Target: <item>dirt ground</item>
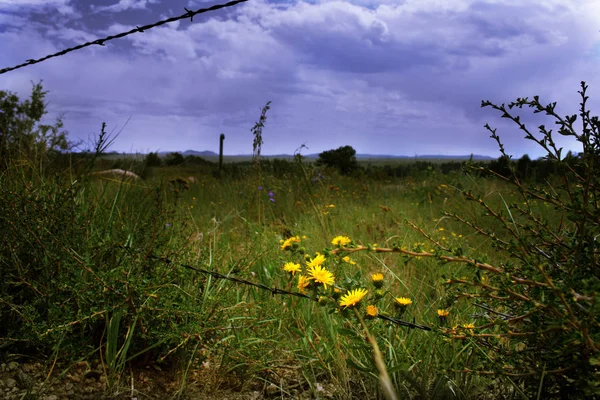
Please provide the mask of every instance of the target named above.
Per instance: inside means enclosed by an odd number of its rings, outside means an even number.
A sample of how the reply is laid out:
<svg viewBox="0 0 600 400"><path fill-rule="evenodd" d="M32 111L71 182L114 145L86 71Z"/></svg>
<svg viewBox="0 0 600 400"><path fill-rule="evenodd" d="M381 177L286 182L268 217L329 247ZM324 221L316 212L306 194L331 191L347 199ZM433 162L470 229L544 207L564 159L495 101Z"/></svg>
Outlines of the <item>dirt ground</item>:
<svg viewBox="0 0 600 400"><path fill-rule="evenodd" d="M335 399L333 387L327 384L316 384L316 389L312 391L308 384L292 379L280 386L261 381L241 383L233 377L215 379L215 371L208 366L189 372L185 388L181 387L182 378L155 366L126 371L116 385L109 382L100 363L80 362L68 370L56 368L51 369L39 363L23 363L12 361L0 364L0 400L27 399L34 400L99 399L132 400L169 399L173 398L186 399L228 400L295 399L301 400L316 399Z"/></svg>

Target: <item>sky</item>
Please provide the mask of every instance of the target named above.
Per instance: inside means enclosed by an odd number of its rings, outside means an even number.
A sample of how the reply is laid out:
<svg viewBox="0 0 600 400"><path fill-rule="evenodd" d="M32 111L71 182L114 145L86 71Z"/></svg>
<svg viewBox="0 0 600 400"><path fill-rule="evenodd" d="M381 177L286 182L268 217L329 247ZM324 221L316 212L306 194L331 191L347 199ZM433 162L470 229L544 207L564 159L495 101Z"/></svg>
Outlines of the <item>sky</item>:
<svg viewBox="0 0 600 400"><path fill-rule="evenodd" d="M523 132L493 109L480 107L482 99L506 105L517 98L539 95L541 103L557 102L556 111L562 116L578 113L580 81L588 83L589 106L594 116L600 114L600 1L596 0L251 0L229 8L203 14L107 42L105 46L92 46L0 75L0 90L15 92L23 100L31 94L32 82L43 81L49 111L43 122L51 123L61 114L70 140L88 149L105 121L109 132L120 132L110 150L124 152L205 150L218 151L220 133L225 133L224 154L252 154L252 129L267 101L272 101L263 132L262 154L291 154L304 144L304 155L350 145L359 153L415 156L428 154L500 156L499 149L484 126L488 122L499 134L509 155L538 157L545 154L536 144L523 138ZM0 69L42 57L60 50L185 13L184 7L195 11L227 0L0 0ZM554 119L525 109L516 112L534 134L540 124L555 128ZM580 146L570 137L555 140L567 150L580 151Z"/></svg>

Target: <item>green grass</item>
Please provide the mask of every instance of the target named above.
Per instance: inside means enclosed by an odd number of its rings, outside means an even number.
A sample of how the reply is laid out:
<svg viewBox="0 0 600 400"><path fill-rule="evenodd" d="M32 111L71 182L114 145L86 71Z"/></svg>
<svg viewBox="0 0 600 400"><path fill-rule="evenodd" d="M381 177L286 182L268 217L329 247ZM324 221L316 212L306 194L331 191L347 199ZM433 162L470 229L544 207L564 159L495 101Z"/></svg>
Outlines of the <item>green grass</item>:
<svg viewBox="0 0 600 400"><path fill-rule="evenodd" d="M345 235L358 244L434 251L435 245L404 221L410 220L442 245L460 247L466 256L498 262L490 241L443 217L442 210L451 209L462 215L480 218L477 206L466 202L456 187L479 191L493 203L519 198L505 185L460 174L441 175L433 172L421 180L407 179L380 181L342 177L331 173L326 180L314 183L298 174L280 178L263 174L260 183L254 174L244 179L201 177L192 169L157 168L150 179L140 182L99 180L78 185L32 176L30 171L18 168L2 177L4 203L14 193L25 208L36 206L29 219L14 219L7 210L3 219L13 224L13 233L28 237L32 244L46 240L46 248L35 253L35 259L57 288L44 287L35 277L20 270L28 267L23 251L4 247L5 264L10 257L22 264L13 273L42 294L62 299L61 314L43 323L43 299L35 307L19 298L3 298L2 318L21 321L12 334L29 331L24 345L12 349L15 353L36 345L67 363L91 351L95 356L105 354L111 385L117 383L126 362L143 359L163 360L182 372L181 393L194 381L192 370L206 359L219 370L213 377L213 387L233 379L239 388L275 385L285 398L298 389L312 391L315 397L321 396L325 384L337 399L383 397L371 353L360 322L307 299L279 295L194 272L180 265L187 264L236 276L271 287L297 291L281 266L296 257L280 249L280 240L292 234L306 237L302 244L310 254L330 247L334 236ZM368 251L351 254L356 265L344 264L335 271L338 280L359 274L367 284L372 272L383 272L389 295L378 305L393 314L392 296L409 297L413 302L401 318L434 328L430 331L406 328L375 320L365 322L376 339L398 398L483 398L491 379L463 372L492 357L474 341L450 341L438 332L437 309L450 309L447 326L476 322L472 314L478 311L470 301L449 302L443 283L447 276L473 276L472 270L460 263L442 264L431 258L408 258L397 254ZM166 182L169 177L193 175L200 181L185 192L174 192ZM60 221L68 218L80 221L76 236L60 236ZM43 215L40 232L26 232ZM269 201L267 189L274 191L275 203ZM170 265L151 257L169 257ZM61 337L61 348L57 350L55 337ZM496 395L506 390L495 384ZM32 299L36 297L33 291L24 290ZM77 292L60 286L70 284ZM13 303L24 309L9 309ZM57 335L43 335L48 329ZM30 189L22 184L31 180Z"/></svg>

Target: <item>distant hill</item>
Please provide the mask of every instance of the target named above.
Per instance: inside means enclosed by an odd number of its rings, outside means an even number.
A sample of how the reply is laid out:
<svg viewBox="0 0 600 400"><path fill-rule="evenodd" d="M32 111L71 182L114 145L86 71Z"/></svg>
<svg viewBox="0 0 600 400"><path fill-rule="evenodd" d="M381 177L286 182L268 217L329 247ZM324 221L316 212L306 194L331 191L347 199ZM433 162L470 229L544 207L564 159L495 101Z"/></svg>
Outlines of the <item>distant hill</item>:
<svg viewBox="0 0 600 400"><path fill-rule="evenodd" d="M376 154L356 153L357 160L366 160L371 159L375 160L388 159L396 159L409 160L413 159L424 160L456 160L460 161L469 159L472 155L417 155L413 156ZM473 160L478 161L488 161L497 159L497 157L486 156L482 155L473 155ZM318 153L304 155L307 159L318 159ZM268 158L292 157L288 155L278 155L276 156L264 156Z"/></svg>
<svg viewBox="0 0 600 400"><path fill-rule="evenodd" d="M449 155L431 154L410 156L402 155L372 154L359 153L356 156L357 160L363 161L368 160L392 160L392 159L409 161L412 160L436 160L461 161L470 159L471 155ZM185 156L195 156L204 158L212 161L218 159L218 153L211 151L198 151L189 149L179 153ZM225 161L240 161L252 159L252 154L238 154L236 155L224 155ZM271 155L261 155L262 158L269 159L293 159L293 155L289 154L273 154ZM482 155L473 155L473 160L478 161L488 161L497 159L497 157L486 156ZM319 153L303 154L306 159L317 160ZM135 154L119 153L113 152L106 153L115 156L119 155L123 156L140 156L140 154ZM173 152L169 151L163 151L158 153L161 158Z"/></svg>
<svg viewBox="0 0 600 400"><path fill-rule="evenodd" d="M189 150L189 149L180 153L184 156L188 156L209 157L213 157L217 156L218 158L218 154L212 151L201 151ZM166 151L164 152L158 152L159 156L163 157L170 153L173 153L170 151Z"/></svg>

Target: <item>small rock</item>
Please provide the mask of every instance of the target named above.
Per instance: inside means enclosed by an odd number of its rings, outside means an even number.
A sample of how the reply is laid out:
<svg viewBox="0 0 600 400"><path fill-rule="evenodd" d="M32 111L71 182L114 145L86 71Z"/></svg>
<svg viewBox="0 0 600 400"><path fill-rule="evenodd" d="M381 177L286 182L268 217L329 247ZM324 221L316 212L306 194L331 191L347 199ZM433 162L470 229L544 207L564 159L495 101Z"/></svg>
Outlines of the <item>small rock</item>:
<svg viewBox="0 0 600 400"><path fill-rule="evenodd" d="M69 391L73 389L74 386L73 383L69 382L68 381L65 385L65 390Z"/></svg>
<svg viewBox="0 0 600 400"><path fill-rule="evenodd" d="M19 388L26 389L31 389L34 385L34 380L32 377L21 370L18 370L15 376L15 378L17 382Z"/></svg>
<svg viewBox="0 0 600 400"><path fill-rule="evenodd" d="M259 399L260 395L260 392L256 391L255 392L254 390L250 396L249 400L255 400Z"/></svg>
<svg viewBox="0 0 600 400"><path fill-rule="evenodd" d="M43 400L58 400L58 397L55 395L47 395L49 396L45 396L44 395Z"/></svg>
<svg viewBox="0 0 600 400"><path fill-rule="evenodd" d="M15 388L17 383L16 380L12 379L13 378L9 378L5 380L5 386L9 389Z"/></svg>
<svg viewBox="0 0 600 400"><path fill-rule="evenodd" d="M9 362L7 366L7 371L13 371L17 369L19 365L19 363L14 361L13 362Z"/></svg>
<svg viewBox="0 0 600 400"><path fill-rule="evenodd" d="M96 379L100 378L103 374L102 375L102 371L92 370L85 372L84 377L87 379Z"/></svg>
<svg viewBox="0 0 600 400"><path fill-rule="evenodd" d="M3 364L0 364L0 372L6 372L7 365L5 363L1 363Z"/></svg>

